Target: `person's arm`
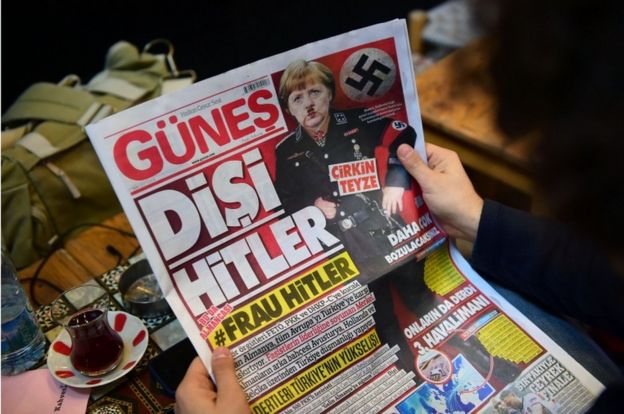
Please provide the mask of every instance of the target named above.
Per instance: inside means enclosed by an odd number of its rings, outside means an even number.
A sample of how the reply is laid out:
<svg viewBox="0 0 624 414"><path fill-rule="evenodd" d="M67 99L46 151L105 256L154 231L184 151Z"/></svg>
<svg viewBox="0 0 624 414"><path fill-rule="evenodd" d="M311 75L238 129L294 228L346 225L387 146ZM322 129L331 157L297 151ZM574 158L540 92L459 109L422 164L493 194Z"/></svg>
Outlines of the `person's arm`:
<svg viewBox="0 0 624 414"><path fill-rule="evenodd" d="M482 212L471 262L478 270L522 293L539 301L544 305L587 323L624 337L624 312L620 302L624 296L624 278L616 274L609 264L608 258L591 243L561 224L550 220L537 218L525 212L510 208L493 201L486 201Z"/></svg>
<svg viewBox="0 0 624 414"><path fill-rule="evenodd" d="M298 152L292 149L290 143L291 135L277 146L276 151L276 170L275 187L281 202L288 214L291 214L308 205L314 204L311 200L305 198L303 190L298 179L300 172L292 168L292 164L288 158L293 157L303 160L303 152Z"/></svg>
<svg viewBox="0 0 624 414"><path fill-rule="evenodd" d="M427 152L429 167L410 146L401 146L398 152L400 160L419 183L426 203L443 228L450 236L475 242L472 260L473 266L481 272L529 296L558 311L621 336L624 332L624 308L619 304L624 296L624 278L616 273L609 267L607 259L595 246L573 234L562 225L548 220L535 218L529 214L489 201L485 202L478 196L464 170L456 153L428 143Z"/></svg>
<svg viewBox="0 0 624 414"><path fill-rule="evenodd" d="M398 147L402 144L406 144L413 147L416 139L416 132L412 127L401 122L397 124L403 129L397 129L393 125L394 120L388 120L382 138L382 144L389 140L388 151L387 171L385 178L385 184L383 189L382 208L389 214L397 214L403 210L403 192L411 186L411 178L399 161L397 154Z"/></svg>
<svg viewBox="0 0 624 414"><path fill-rule="evenodd" d="M416 132L411 126L401 123L399 124L404 126L403 129L397 130L392 125L393 120L388 120L389 125L386 126L386 130L383 135L382 142L391 141L387 144L388 152L387 171L385 181L386 186L400 187L406 189L410 188L411 179L398 158L397 152L399 145L406 144L413 147L416 140Z"/></svg>

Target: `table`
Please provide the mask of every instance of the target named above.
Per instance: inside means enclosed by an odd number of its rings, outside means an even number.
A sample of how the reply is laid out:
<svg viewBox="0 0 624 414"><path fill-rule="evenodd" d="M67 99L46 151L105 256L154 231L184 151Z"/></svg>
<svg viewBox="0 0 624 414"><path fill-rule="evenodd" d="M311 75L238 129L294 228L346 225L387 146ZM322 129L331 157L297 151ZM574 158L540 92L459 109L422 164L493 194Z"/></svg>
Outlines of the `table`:
<svg viewBox="0 0 624 414"><path fill-rule="evenodd" d="M124 270L129 267L129 263L117 264L118 259L106 249L106 245L112 245L121 252L124 258L135 250L137 243L132 237L124 236L113 230L100 227L95 227L78 235L67 242L64 248L54 253L43 268L41 277L65 289L85 283L90 284L97 284L105 288L109 295L111 310L125 310L118 287L119 278ZM147 367L148 362L157 355L187 337L173 313L158 318L141 318L149 331L149 341L145 355L133 371L116 382L99 387L93 388L87 411L90 414L125 414L164 413L173 408L174 400L165 394L156 382L151 379ZM37 296L40 300L47 299L47 303L35 310L38 321L45 335L48 346L63 329L52 321L49 314L49 302L59 294L43 285L36 288ZM124 214L121 213L102 224L131 231ZM19 272L21 277L29 277L36 267L37 263ZM68 313L73 312L73 305L66 299ZM43 365L45 361L41 361L39 367Z"/></svg>
<svg viewBox="0 0 624 414"><path fill-rule="evenodd" d="M63 247L53 253L40 272L40 278L53 283L63 290L77 286L112 269L119 264L120 258L111 253L106 246L110 246L119 252L124 260L137 249L138 245L136 238L123 235L112 228L131 233L132 229L124 213L120 213L98 225L95 225L67 239ZM35 287L36 299L43 304L50 303L59 293L43 283L37 283ZM32 276L39 265L39 261L19 271L20 278L24 279ZM38 302L30 298L34 306ZM24 285L28 293L28 285Z"/></svg>
<svg viewBox="0 0 624 414"><path fill-rule="evenodd" d="M487 44L483 41L478 41L452 53L418 75L416 81L426 141L451 149L457 152L472 178L476 188L482 195L499 200L516 207L527 209L534 209L537 198L531 165L531 156L536 142L535 137L528 136L510 143L501 131L497 129L495 121L496 108L494 98L487 88L487 80L484 74ZM467 76L472 71L479 76ZM452 79L458 79L458 83L454 83Z"/></svg>

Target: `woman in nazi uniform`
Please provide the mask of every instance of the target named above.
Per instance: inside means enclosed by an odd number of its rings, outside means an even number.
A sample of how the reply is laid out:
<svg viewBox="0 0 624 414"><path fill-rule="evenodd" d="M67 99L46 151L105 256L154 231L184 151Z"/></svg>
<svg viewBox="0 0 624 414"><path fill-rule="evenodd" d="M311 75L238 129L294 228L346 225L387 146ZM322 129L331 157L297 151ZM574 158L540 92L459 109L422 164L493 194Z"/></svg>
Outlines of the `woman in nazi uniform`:
<svg viewBox="0 0 624 414"><path fill-rule="evenodd" d="M413 146L416 139L415 130L403 122L377 116L372 118L365 108L340 111L332 107L336 86L334 76L329 68L319 62L299 60L291 62L282 75L279 87L279 98L284 111L296 119L299 126L276 147L276 188L285 209L290 213L312 204L322 211L327 220L327 229L342 241L363 276L360 280L365 283L386 272L389 265L383 256L393 249L387 237L404 224L399 215L403 208L403 193L411 184L411 179L396 157L396 150L400 144L407 143ZM384 157L385 177L380 177L379 158L375 151L388 155Z"/></svg>

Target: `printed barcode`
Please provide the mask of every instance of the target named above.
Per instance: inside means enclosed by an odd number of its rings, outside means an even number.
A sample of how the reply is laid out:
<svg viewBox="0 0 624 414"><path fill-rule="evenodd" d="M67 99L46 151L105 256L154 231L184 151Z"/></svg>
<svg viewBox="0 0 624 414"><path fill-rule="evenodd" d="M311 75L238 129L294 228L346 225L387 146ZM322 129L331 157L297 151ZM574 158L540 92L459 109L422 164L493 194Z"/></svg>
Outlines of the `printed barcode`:
<svg viewBox="0 0 624 414"><path fill-rule="evenodd" d="M244 86L244 93L248 93L269 85L269 80L265 78L265 79L260 80L253 83L247 84L249 85Z"/></svg>

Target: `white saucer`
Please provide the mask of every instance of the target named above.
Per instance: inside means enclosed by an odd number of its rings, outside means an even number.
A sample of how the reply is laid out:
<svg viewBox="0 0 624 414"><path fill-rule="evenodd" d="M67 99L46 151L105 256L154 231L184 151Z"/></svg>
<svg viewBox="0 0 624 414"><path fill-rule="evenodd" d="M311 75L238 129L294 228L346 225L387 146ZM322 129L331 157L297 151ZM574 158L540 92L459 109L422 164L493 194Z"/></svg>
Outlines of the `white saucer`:
<svg viewBox="0 0 624 414"><path fill-rule="evenodd" d="M69 356L71 348L71 339L67 331L63 330L52 343L49 349L47 360L48 368L54 378L60 382L73 387L82 388L88 388L107 384L123 376L132 370L140 360L146 350L149 338L147 329L140 319L128 313L120 311L108 311L108 320L111 327L120 334L124 344L122 359L118 366L112 371L102 376L90 377L83 375L72 366Z"/></svg>

